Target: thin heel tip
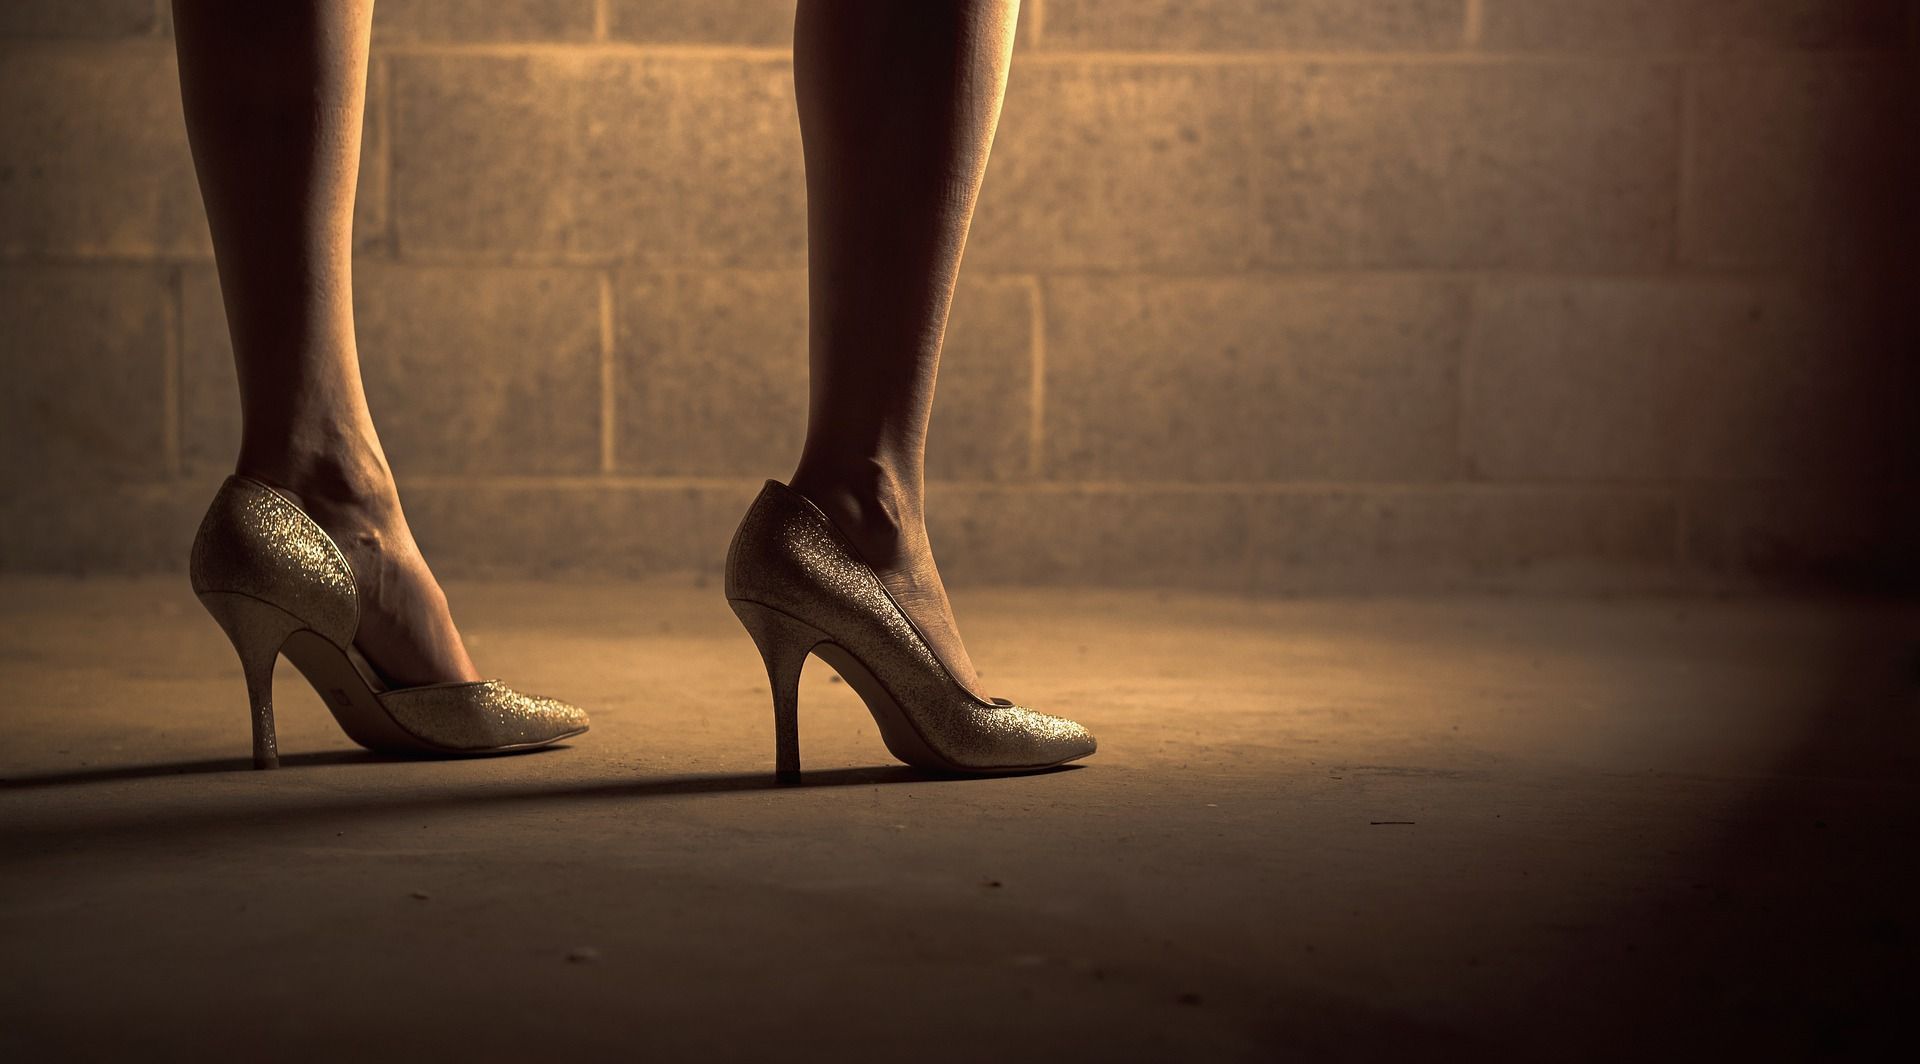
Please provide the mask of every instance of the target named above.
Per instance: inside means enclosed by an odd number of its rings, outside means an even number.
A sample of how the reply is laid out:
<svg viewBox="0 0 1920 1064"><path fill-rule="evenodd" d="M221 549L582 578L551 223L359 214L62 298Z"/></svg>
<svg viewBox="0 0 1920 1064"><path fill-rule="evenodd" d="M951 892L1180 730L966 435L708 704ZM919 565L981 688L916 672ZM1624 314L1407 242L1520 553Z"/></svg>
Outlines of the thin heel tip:
<svg viewBox="0 0 1920 1064"><path fill-rule="evenodd" d="M776 782L780 784L792 785L801 783L801 772L797 769L778 769L775 774Z"/></svg>
<svg viewBox="0 0 1920 1064"><path fill-rule="evenodd" d="M275 756L265 758L255 757L252 767L256 770L263 770L278 769L280 766L279 759Z"/></svg>

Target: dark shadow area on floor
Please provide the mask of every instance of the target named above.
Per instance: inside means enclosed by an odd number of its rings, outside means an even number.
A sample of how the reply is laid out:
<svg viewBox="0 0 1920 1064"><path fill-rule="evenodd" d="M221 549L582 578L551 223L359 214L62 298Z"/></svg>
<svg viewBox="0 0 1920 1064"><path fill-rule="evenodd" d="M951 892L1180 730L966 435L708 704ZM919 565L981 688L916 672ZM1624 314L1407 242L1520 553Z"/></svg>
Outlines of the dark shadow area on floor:
<svg viewBox="0 0 1920 1064"><path fill-rule="evenodd" d="M1506 1019L1526 1050L1564 1059L1621 1059L1656 1043L1675 1058L1786 1060L1908 1059L1920 1043L1910 1021L1920 1010L1920 920L1913 912L1913 884L1920 880L1920 854L1913 827L1920 805L1920 620L1909 615L1843 623L1806 652L1819 682L1796 741L1769 776L1718 831L1703 836L1643 898L1596 919L1554 970L1516 1000Z"/></svg>
<svg viewBox="0 0 1920 1064"><path fill-rule="evenodd" d="M254 771L250 758L239 757L126 765L91 766L66 772L0 777L0 792L84 785L170 777L175 776ZM362 750L338 750L282 755L279 770L338 765L395 763L412 759L377 754Z"/></svg>
<svg viewBox="0 0 1920 1064"><path fill-rule="evenodd" d="M652 795L683 794L909 782L951 781L999 778L1077 770L1084 766L1066 765L1041 770L987 774L944 773L901 765L806 771L796 783L779 782L770 772L676 778L654 781L612 783L590 790L642 791ZM191 775L256 771L247 757L92 767L64 772L0 778L0 791L25 790ZM547 756L570 749L563 744L534 750L461 758L440 758L385 754L362 750L339 750L282 755L278 771L323 766L451 763L500 757L517 758Z"/></svg>
<svg viewBox="0 0 1920 1064"><path fill-rule="evenodd" d="M622 801L753 792L792 792L839 787L987 782L1010 775L1040 775L1078 771L1079 765L995 776L937 773L901 765L805 771L797 783L781 782L770 772L644 778L592 783L573 781L528 786L481 781L405 795L389 791L288 806L245 803L159 819L151 816L108 822L65 821L0 831L7 856L24 859L106 843L170 846L195 834L243 832L269 821L274 831L291 825L322 822L341 825L515 803L568 803ZM244 758L111 768L6 781L6 787L54 786L67 777L80 775L79 783L161 777L195 772L254 771ZM282 758L282 766L372 764L401 760L349 750Z"/></svg>

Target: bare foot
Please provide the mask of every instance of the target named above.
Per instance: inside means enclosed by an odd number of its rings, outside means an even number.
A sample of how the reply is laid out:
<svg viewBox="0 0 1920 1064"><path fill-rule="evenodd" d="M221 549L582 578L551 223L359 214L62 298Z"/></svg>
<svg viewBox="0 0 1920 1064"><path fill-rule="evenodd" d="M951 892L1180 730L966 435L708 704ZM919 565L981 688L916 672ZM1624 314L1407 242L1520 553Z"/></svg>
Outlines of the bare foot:
<svg viewBox="0 0 1920 1064"><path fill-rule="evenodd" d="M287 493L319 524L342 550L354 571L359 597L359 624L353 645L391 685L403 687L481 679L467 653L442 591L413 539L384 459L373 462L308 461L243 464L239 471Z"/></svg>
<svg viewBox="0 0 1920 1064"><path fill-rule="evenodd" d="M918 505L885 493L859 492L842 487L805 482L798 473L792 487L819 506L856 547L956 681L979 699L987 697L965 647L926 535L924 521Z"/></svg>

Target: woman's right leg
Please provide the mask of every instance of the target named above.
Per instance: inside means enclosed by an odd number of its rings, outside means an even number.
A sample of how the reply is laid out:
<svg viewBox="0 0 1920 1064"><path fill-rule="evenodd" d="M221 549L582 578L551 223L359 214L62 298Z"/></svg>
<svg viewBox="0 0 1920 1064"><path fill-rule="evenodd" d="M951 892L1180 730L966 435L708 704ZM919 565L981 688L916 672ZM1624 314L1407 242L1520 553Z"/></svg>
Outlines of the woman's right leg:
<svg viewBox="0 0 1920 1064"><path fill-rule="evenodd" d="M240 384L243 431L237 471L290 491L347 554L359 583L361 610L357 647L389 678L401 685L478 679L438 585L412 539L362 389L352 313L351 240L373 0L172 0L186 123L210 226Z"/></svg>

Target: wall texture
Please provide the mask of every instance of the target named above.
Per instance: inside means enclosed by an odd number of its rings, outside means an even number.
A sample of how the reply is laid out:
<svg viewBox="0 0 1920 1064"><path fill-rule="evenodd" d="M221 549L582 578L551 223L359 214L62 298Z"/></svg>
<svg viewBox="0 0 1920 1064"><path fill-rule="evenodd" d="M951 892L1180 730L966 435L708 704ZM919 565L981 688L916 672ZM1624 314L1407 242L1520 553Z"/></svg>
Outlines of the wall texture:
<svg viewBox="0 0 1920 1064"><path fill-rule="evenodd" d="M1600 589L1878 584L1905 566L1920 522L1912 497L1912 236L1915 5L1902 0L1027 0L1008 103L956 303L931 453L936 546L952 580L1158 583L1259 590L1546 586ZM442 573L711 574L758 479L789 472L804 414L803 187L788 58L791 0L379 0L357 231L361 343L372 400L424 545ZM0 11L0 299L5 568L77 570L179 569L194 522L236 445L234 386L210 252L182 128L165 5L154 0L9 0Z"/></svg>

